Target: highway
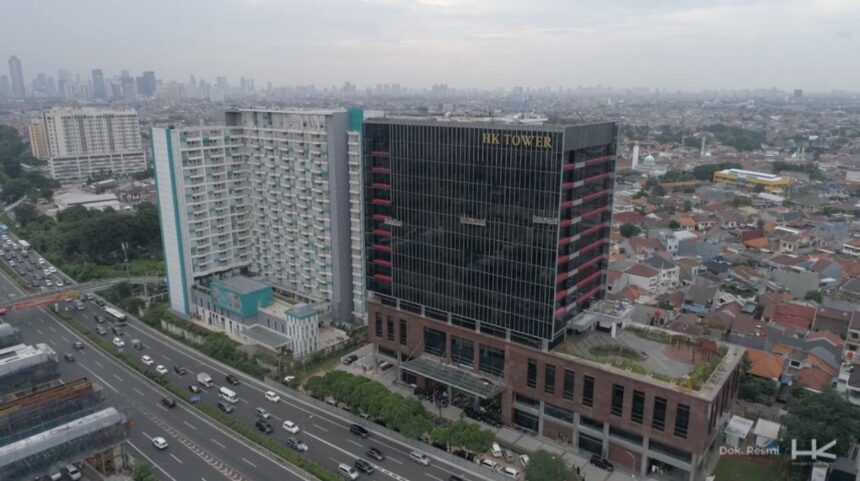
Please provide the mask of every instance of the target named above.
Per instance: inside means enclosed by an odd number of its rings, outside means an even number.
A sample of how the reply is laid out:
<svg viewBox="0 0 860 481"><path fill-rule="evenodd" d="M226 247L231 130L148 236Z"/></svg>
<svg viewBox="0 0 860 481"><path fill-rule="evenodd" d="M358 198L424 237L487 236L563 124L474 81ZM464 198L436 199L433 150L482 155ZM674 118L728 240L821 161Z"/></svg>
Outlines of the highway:
<svg viewBox="0 0 860 481"><path fill-rule="evenodd" d="M184 386L195 384L197 372L206 372L214 378L215 386L201 392L201 402L217 405L219 386L225 386L237 393L239 398L231 415L253 428L257 418L254 408L263 407L271 414L272 436L283 444L291 435L301 439L310 448L303 455L336 473L339 463L352 465L358 457L369 462L376 468L371 475L361 473L360 478L405 481L447 481L453 474L466 481L478 481L482 476L435 458L426 467L410 460L409 453L415 449L375 431L372 423L365 424L371 434L366 440L350 433L348 420L339 416L337 408L323 409L292 396L287 390L279 390L280 402L267 401L263 394L270 389L260 382L224 366L136 321L131 321L123 328L127 354L139 362L142 354L167 367L169 381ZM161 479L174 481L223 479L225 471L235 472L234 480L294 480L299 479L276 462L252 448L194 410L179 403L175 409L165 409L159 402L165 394L141 375L89 345L73 364L62 361L63 378L85 376L104 385L109 394L117 399L119 407L128 407L128 414L135 423L129 444L158 466ZM80 338L58 320L40 309L8 313L5 320L24 331L27 342L47 342L61 354L71 351L71 343ZM79 311L69 306L69 314L94 332L96 326L95 315L106 317L104 310L93 302L84 302L84 309ZM168 450L159 453L151 444L150 438L161 435L171 444ZM0 276L0 298L7 292L21 292L10 280ZM365 455L371 446L385 454L385 461L376 461ZM280 426L287 419L301 428L299 434L290 434ZM229 385L225 379L228 373L240 378L240 385ZM131 348L131 339L139 339L145 347L139 351ZM182 377L173 371L176 365L184 366L189 372ZM114 337L106 322L108 328L107 341ZM187 447L179 439L187 440Z"/></svg>
<svg viewBox="0 0 860 481"><path fill-rule="evenodd" d="M100 385L108 402L127 414L133 423L128 443L132 456L147 460L154 468L156 476L163 481L214 481L226 479L233 481L281 480L302 481L271 455L255 448L198 412L179 403L171 410L159 403L167 394L136 372L91 345L57 319L40 309L8 313L3 320L21 329L25 343L45 342L59 353L61 380L68 380L85 377ZM19 294L17 288L5 275L0 277L0 292ZM164 451L157 450L150 440L158 436L164 437L170 446ZM72 343L81 340L87 346L81 351L72 351ZM61 358L64 352L74 352L76 360L70 363Z"/></svg>

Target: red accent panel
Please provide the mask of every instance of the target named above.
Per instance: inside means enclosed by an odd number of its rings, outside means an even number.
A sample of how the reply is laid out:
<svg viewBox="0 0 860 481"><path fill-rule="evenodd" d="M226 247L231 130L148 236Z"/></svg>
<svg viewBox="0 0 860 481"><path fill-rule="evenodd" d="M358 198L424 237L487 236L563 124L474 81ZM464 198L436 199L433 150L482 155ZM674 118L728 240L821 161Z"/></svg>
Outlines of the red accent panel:
<svg viewBox="0 0 860 481"><path fill-rule="evenodd" d="M373 204L383 205L390 206L392 202L390 201L392 200L374 198L372 201Z"/></svg>
<svg viewBox="0 0 860 481"><path fill-rule="evenodd" d="M371 169L373 173L380 173L387 174L391 172L391 168L381 167L372 167L372 169Z"/></svg>
<svg viewBox="0 0 860 481"><path fill-rule="evenodd" d="M594 242L583 247L577 251L581 253L586 252L604 243L604 239L600 239L600 240Z"/></svg>
<svg viewBox="0 0 860 481"><path fill-rule="evenodd" d="M570 243L572 239L572 237L568 236L570 237L565 237L560 239L559 241L559 245L562 246L566 245Z"/></svg>
<svg viewBox="0 0 860 481"><path fill-rule="evenodd" d="M563 165L563 171L569 171L575 169L576 165L575 163L569 163Z"/></svg>
<svg viewBox="0 0 860 481"><path fill-rule="evenodd" d="M608 206L603 206L583 214L581 217L584 219L591 217L600 213L608 209Z"/></svg>
<svg viewBox="0 0 860 481"><path fill-rule="evenodd" d="M576 302L579 303L583 301L588 299L598 292L600 291L601 287L599 286L590 291L578 297Z"/></svg>
<svg viewBox="0 0 860 481"><path fill-rule="evenodd" d="M599 157L587 160L585 163L586 166L594 165L600 163L605 162L611 159L611 156L602 156L604 157Z"/></svg>
<svg viewBox="0 0 860 481"><path fill-rule="evenodd" d="M557 301L563 299L567 294L566 289L561 291L556 294L555 299Z"/></svg>
<svg viewBox="0 0 860 481"><path fill-rule="evenodd" d="M393 234L389 231L387 231L380 229L375 229L372 231L374 235L377 235L383 237L389 237Z"/></svg>
<svg viewBox="0 0 860 481"><path fill-rule="evenodd" d="M565 280L569 277L569 272L566 272L559 274L557 277L556 283L559 283Z"/></svg>
<svg viewBox="0 0 860 481"><path fill-rule="evenodd" d="M601 275L601 271L597 271L588 277L577 283L577 287L580 287L588 282Z"/></svg>
<svg viewBox="0 0 860 481"><path fill-rule="evenodd" d="M584 179L584 184L587 184L594 181L601 180L610 176L610 173L602 173L604 174L600 174Z"/></svg>
<svg viewBox="0 0 860 481"><path fill-rule="evenodd" d="M570 255L561 255L563 256L559 256L557 260L557 263L563 263L568 261L570 257Z"/></svg>
<svg viewBox="0 0 860 481"><path fill-rule="evenodd" d="M377 220L384 221L390 218L391 217L386 215L380 214L375 214L372 216L373 220Z"/></svg>
<svg viewBox="0 0 860 481"><path fill-rule="evenodd" d="M371 151L371 156L375 157L379 157L386 158L390 157L390 152L384 151Z"/></svg>
<svg viewBox="0 0 860 481"><path fill-rule="evenodd" d="M569 226L572 222L572 220L570 219L564 219L559 222L559 226L561 227L565 227Z"/></svg>
<svg viewBox="0 0 860 481"><path fill-rule="evenodd" d="M607 226L607 223L603 223L599 224L583 231L580 235L583 236L583 237L595 232L598 230Z"/></svg>
<svg viewBox="0 0 860 481"><path fill-rule="evenodd" d="M604 258L604 255L600 255L578 266L579 269L584 269L600 261Z"/></svg>
<svg viewBox="0 0 860 481"><path fill-rule="evenodd" d="M565 190L573 188L574 184L574 182L567 182L562 184L562 189Z"/></svg>
<svg viewBox="0 0 860 481"><path fill-rule="evenodd" d="M389 267L393 264L391 262L383 259L374 259L373 262L373 264L385 266Z"/></svg>
<svg viewBox="0 0 860 481"><path fill-rule="evenodd" d="M372 183L372 187L374 188L381 189L390 190L391 186L390 184L378 183Z"/></svg>
<svg viewBox="0 0 860 481"><path fill-rule="evenodd" d="M385 252L392 252L392 247L390 246L379 244L373 244L373 249Z"/></svg>
<svg viewBox="0 0 860 481"><path fill-rule="evenodd" d="M583 202L587 202L590 200L606 195L609 191L609 189L604 189L604 190L584 196L582 199Z"/></svg>
<svg viewBox="0 0 860 481"><path fill-rule="evenodd" d="M560 315L565 313L566 309L565 307L561 307L557 309L556 309L554 313L555 318L556 317Z"/></svg>
<svg viewBox="0 0 860 481"><path fill-rule="evenodd" d="M374 279L386 282L392 282L392 277L387 275L379 274L374 274Z"/></svg>

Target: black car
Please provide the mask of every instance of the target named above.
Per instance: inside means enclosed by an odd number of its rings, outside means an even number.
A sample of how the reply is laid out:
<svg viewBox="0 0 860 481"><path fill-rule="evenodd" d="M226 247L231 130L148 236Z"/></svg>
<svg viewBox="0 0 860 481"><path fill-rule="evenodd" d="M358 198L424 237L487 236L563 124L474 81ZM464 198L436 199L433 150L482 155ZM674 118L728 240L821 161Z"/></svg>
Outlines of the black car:
<svg viewBox="0 0 860 481"><path fill-rule="evenodd" d="M101 307L105 306L105 301L104 301L101 299L97 298L95 301L97 305Z"/></svg>
<svg viewBox="0 0 860 481"><path fill-rule="evenodd" d="M350 427L350 432L359 436L363 438L367 438L369 434L367 430L363 427L359 425L353 423Z"/></svg>
<svg viewBox="0 0 860 481"><path fill-rule="evenodd" d="M258 420L255 424L256 428L260 431L266 434L269 434L273 432L273 429L271 425L267 422L263 420Z"/></svg>
<svg viewBox="0 0 860 481"><path fill-rule="evenodd" d="M601 469L611 472L614 470L614 466L611 461L596 454L591 456L589 463Z"/></svg>
<svg viewBox="0 0 860 481"><path fill-rule="evenodd" d="M459 476L455 475L451 475L450 477L449 475L448 481L465 481L464 479Z"/></svg>
<svg viewBox="0 0 860 481"><path fill-rule="evenodd" d="M176 402L173 398L167 397L161 399L161 404L168 408L172 408L176 406Z"/></svg>
<svg viewBox="0 0 860 481"><path fill-rule="evenodd" d="M216 404L218 408L225 413L230 413L234 411L234 406L231 404L220 401Z"/></svg>
<svg viewBox="0 0 860 481"><path fill-rule="evenodd" d="M83 350L84 348L84 344L80 341L75 341L73 344L73 348L76 350Z"/></svg>
<svg viewBox="0 0 860 481"><path fill-rule="evenodd" d="M300 440L292 436L287 439L286 443L287 447L288 447L298 452L302 452L307 451L308 448L307 445Z"/></svg>
<svg viewBox="0 0 860 481"><path fill-rule="evenodd" d="M179 365L175 365L174 368L174 372L179 375L183 375L187 374L187 369L183 366Z"/></svg>
<svg viewBox="0 0 860 481"><path fill-rule="evenodd" d="M358 356L354 354L351 354L342 359L342 363L345 365L350 365L355 362L358 358Z"/></svg>
<svg viewBox="0 0 860 481"><path fill-rule="evenodd" d="M94 319L96 323L101 324L105 322L103 318L100 315L96 314L94 315Z"/></svg>
<svg viewBox="0 0 860 481"><path fill-rule="evenodd" d="M201 392L201 388L195 384L192 384L188 386L188 388L191 392L196 394Z"/></svg>
<svg viewBox="0 0 860 481"><path fill-rule="evenodd" d="M113 326L112 329L113 334L114 334L117 336L123 336L124 334L124 333L121 328L117 327L118 326Z"/></svg>
<svg viewBox="0 0 860 481"><path fill-rule="evenodd" d="M107 334L107 330L102 326L96 326L96 332L100 335L105 335Z"/></svg>
<svg viewBox="0 0 860 481"><path fill-rule="evenodd" d="M68 362L74 362L75 360L74 354L70 353L65 353L64 355L64 359Z"/></svg>
<svg viewBox="0 0 860 481"><path fill-rule="evenodd" d="M357 459L354 464L355 468L360 471L366 474L370 474L374 472L373 466L368 462L362 459Z"/></svg>
<svg viewBox="0 0 860 481"><path fill-rule="evenodd" d="M229 384L234 385L238 385L239 383L239 379L235 376L231 374L226 375L226 380Z"/></svg>
<svg viewBox="0 0 860 481"><path fill-rule="evenodd" d="M380 462L385 460L385 457L383 453L378 449L374 447L371 447L367 452L366 454L370 457Z"/></svg>

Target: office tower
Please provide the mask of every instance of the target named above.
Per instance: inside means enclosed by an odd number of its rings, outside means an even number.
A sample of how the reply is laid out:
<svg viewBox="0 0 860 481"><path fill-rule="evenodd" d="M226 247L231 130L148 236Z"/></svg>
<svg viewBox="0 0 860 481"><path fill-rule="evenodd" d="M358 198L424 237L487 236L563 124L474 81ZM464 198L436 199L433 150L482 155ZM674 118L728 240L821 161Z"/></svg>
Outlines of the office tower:
<svg viewBox="0 0 860 481"><path fill-rule="evenodd" d="M0 97L6 97L11 96L11 85L9 80L9 76L3 74L0 78Z"/></svg>
<svg viewBox="0 0 860 481"><path fill-rule="evenodd" d="M125 175L146 170L146 163L143 150L137 112L133 110L117 110L94 108L54 108L43 113L42 117L47 140L51 176L61 183L84 182L94 174Z"/></svg>
<svg viewBox="0 0 860 481"><path fill-rule="evenodd" d="M352 301L348 172L348 149L358 150L358 144L347 142L348 114L346 110L267 110L241 109L226 112L226 126L190 128L156 128L152 129L153 149L172 310L187 316L200 311L193 298L193 287L206 285L213 279L232 275L245 267L273 285L275 290L312 303L329 302L333 319L347 322L353 320Z"/></svg>
<svg viewBox="0 0 860 481"><path fill-rule="evenodd" d="M363 135L364 231L369 333L378 357L396 366L399 380L471 409L472 417L493 417L506 424L573 444L583 452L601 455L644 475L655 468L671 472L675 479L700 480L725 417L735 396L743 349L715 345L714 340L682 340L691 350L686 358L671 357L673 333L635 329L630 305L603 300L608 259L617 136L615 123L563 126L469 120L385 118L365 120ZM637 352L636 371L620 368L614 352ZM711 368L705 382L692 383L692 373Z"/></svg>
<svg viewBox="0 0 860 481"><path fill-rule="evenodd" d="M32 155L37 159L45 161L49 159L49 155L45 129L41 118L36 119L32 119L28 126L29 141Z"/></svg>
<svg viewBox="0 0 860 481"><path fill-rule="evenodd" d="M21 61L14 55L9 58L9 65L12 91L12 95L14 98L23 99L26 95L26 91Z"/></svg>
<svg viewBox="0 0 860 481"><path fill-rule="evenodd" d="M795 89L793 92L793 97L795 101L797 101L802 100L803 96L803 89Z"/></svg>
<svg viewBox="0 0 860 481"><path fill-rule="evenodd" d="M156 78L153 70L143 72L139 82L139 92L143 95L147 97L152 97L155 95L156 87Z"/></svg>
<svg viewBox="0 0 860 481"><path fill-rule="evenodd" d="M222 91L226 91L228 87L227 78L223 76L218 76L216 79L216 84L218 88L222 89Z"/></svg>
<svg viewBox="0 0 860 481"><path fill-rule="evenodd" d="M99 99L103 99L107 98L107 94L104 76L102 69L95 69L91 71L92 79L92 83L93 85L92 90L93 98Z"/></svg>

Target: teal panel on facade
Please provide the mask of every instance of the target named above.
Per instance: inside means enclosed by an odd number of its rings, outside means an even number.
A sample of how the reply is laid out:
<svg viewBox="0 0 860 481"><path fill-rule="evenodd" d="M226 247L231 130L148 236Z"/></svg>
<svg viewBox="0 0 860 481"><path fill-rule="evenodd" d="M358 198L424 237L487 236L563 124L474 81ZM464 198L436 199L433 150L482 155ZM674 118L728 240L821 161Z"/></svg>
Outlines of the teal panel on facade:
<svg viewBox="0 0 860 481"><path fill-rule="evenodd" d="M273 301L273 291L272 286L241 276L213 281L210 287L210 296L214 304L241 317L248 317L256 315L258 308L270 306Z"/></svg>
<svg viewBox="0 0 860 481"><path fill-rule="evenodd" d="M354 108L350 108L348 111L349 126L349 130L354 131L361 131L363 123L363 109Z"/></svg>

